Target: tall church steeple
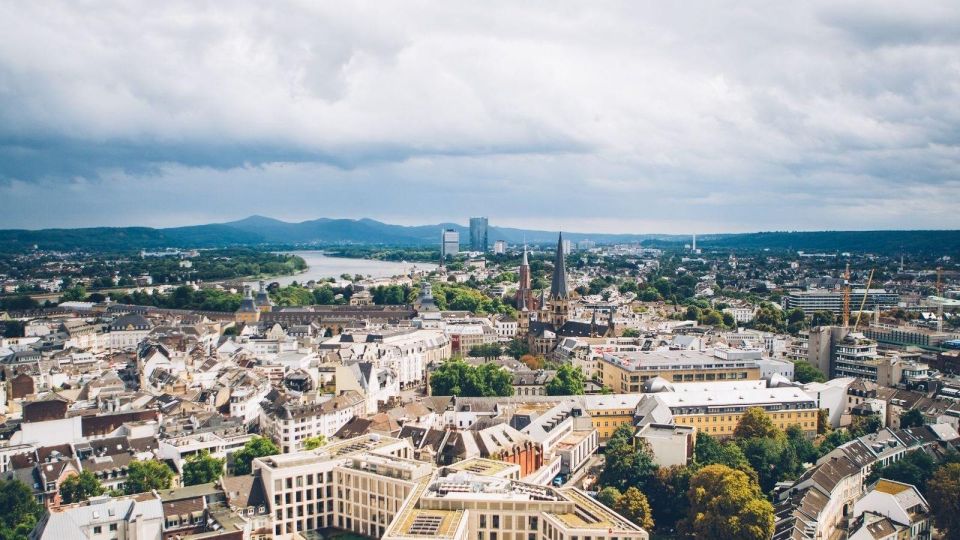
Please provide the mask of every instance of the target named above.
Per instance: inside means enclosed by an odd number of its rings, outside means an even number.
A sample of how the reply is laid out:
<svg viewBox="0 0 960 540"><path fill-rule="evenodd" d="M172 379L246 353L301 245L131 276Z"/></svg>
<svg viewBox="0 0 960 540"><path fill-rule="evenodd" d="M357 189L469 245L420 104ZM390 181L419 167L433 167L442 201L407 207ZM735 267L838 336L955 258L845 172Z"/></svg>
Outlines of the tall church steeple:
<svg viewBox="0 0 960 540"><path fill-rule="evenodd" d="M536 309L534 304L533 293L531 286L531 278L526 245L524 245L523 256L521 264L519 268L519 278L518 289L515 298L515 304L518 309L526 308L531 310Z"/></svg>
<svg viewBox="0 0 960 540"><path fill-rule="evenodd" d="M552 275L550 299L563 299L565 300L569 298L569 294L563 246L562 233L559 234L557 248L555 257L553 275Z"/></svg>
<svg viewBox="0 0 960 540"><path fill-rule="evenodd" d="M551 323L558 329L568 320L569 312L569 294L563 246L562 233L558 237L557 251L555 256L554 267L551 283L551 289L548 304L545 308Z"/></svg>

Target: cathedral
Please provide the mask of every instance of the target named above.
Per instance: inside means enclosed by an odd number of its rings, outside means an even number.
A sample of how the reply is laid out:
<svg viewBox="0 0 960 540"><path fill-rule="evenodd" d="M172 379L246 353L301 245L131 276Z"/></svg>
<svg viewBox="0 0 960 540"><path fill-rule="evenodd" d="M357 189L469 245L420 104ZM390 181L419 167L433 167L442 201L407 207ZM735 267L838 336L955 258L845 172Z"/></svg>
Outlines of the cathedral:
<svg viewBox="0 0 960 540"><path fill-rule="evenodd" d="M568 284L562 237L562 232L558 240L549 294L541 293L540 302L534 301L531 286L530 270L525 249L519 272L519 287L516 297L517 307L520 313L519 328L522 332L526 332L530 353L544 355L552 352L564 337L610 337L615 336L612 311L607 324L598 324L595 311L590 322L586 322L570 320L571 300Z"/></svg>

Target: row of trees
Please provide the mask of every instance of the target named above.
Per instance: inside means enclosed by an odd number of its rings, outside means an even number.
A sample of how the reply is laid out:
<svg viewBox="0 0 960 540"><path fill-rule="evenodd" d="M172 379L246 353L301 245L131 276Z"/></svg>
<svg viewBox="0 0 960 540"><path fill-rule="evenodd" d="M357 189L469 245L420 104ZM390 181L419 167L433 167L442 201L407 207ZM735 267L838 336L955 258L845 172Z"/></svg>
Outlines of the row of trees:
<svg viewBox="0 0 960 540"><path fill-rule="evenodd" d="M764 496L780 481L796 479L808 466L840 444L879 428L878 419L868 417L858 421L851 428L826 433L819 445L808 439L801 428L792 426L785 430L778 428L761 408L752 408L743 414L731 438L722 442L703 432L698 432L693 462L685 467L658 468L646 448L634 442L632 425L621 426L607 443L605 468L599 479L602 500L639 524L651 523L662 530L679 529L700 538L728 538L767 539L772 532L773 521L772 508ZM651 507L653 512L631 514L628 510ZM634 487L645 500L641 505L638 494L627 492Z"/></svg>
<svg viewBox="0 0 960 540"><path fill-rule="evenodd" d="M445 396L454 395L464 397L504 397L513 395L512 376L508 371L493 363L485 363L478 366L471 366L458 357L454 357L440 365L430 376L431 394Z"/></svg>
<svg viewBox="0 0 960 540"><path fill-rule="evenodd" d="M706 539L735 538L747 540L766 540L772 535L774 523L773 507L764 497L755 475L742 455L730 455L729 448L715 448L717 463L697 462L688 467L657 468L645 447L636 448L632 440L633 430L630 426L621 426L608 442L606 466L599 482L605 486L598 494L598 499L640 526L650 529L670 530L676 528L683 534Z"/></svg>
<svg viewBox="0 0 960 540"><path fill-rule="evenodd" d="M500 298L491 298L480 291L467 285L447 282L438 282L433 285L432 290L437 307L442 310L469 311L478 314L508 314L512 316L516 314L516 310Z"/></svg>

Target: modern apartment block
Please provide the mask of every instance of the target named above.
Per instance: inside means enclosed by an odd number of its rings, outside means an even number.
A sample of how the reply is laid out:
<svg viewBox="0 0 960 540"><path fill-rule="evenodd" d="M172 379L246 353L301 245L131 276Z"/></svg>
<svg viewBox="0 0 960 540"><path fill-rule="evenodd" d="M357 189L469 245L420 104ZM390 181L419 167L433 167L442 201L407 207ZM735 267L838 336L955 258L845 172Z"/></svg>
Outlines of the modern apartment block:
<svg viewBox="0 0 960 540"><path fill-rule="evenodd" d="M797 308L801 309L808 317L817 311L829 311L837 315L842 315L844 304L843 300L844 296L843 291L833 290L812 289L805 291L793 291L783 298L783 306L786 310ZM851 293L851 310L859 306L866 295L864 310L883 309L889 309L897 306L901 300L898 294L889 292L883 289L853 289Z"/></svg>
<svg viewBox="0 0 960 540"><path fill-rule="evenodd" d="M647 540L648 533L576 489L559 489L517 481L518 466L504 462L477 458L458 463L454 466L438 468L433 464L410 459L413 449L408 440L367 435L328 445L317 450L259 458L254 461L254 476L262 485L272 518L274 538L291 539L316 529L335 528L374 538L401 539L441 538L455 540L563 540L577 538Z"/></svg>

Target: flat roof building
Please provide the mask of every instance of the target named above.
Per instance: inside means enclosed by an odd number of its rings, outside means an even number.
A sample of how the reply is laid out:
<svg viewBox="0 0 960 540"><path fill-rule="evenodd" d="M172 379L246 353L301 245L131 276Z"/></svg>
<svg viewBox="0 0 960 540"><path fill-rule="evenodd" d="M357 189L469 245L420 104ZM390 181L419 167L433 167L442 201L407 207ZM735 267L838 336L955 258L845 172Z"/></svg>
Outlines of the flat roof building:
<svg viewBox="0 0 960 540"><path fill-rule="evenodd" d="M812 289L805 291L792 291L783 298L783 307L787 310L797 308L802 310L806 316L810 316L817 311L829 311L837 315L842 315L844 292L837 290ZM887 309L895 307L900 303L899 294L888 292L884 289L853 289L851 293L851 305L859 306L866 295L864 310Z"/></svg>
<svg viewBox="0 0 960 540"><path fill-rule="evenodd" d="M734 355L718 356L716 352L705 352L685 350L656 350L652 351L632 351L605 353L599 358L598 371L603 385L618 393L629 393L644 392L644 383L658 377L674 383L685 382L700 382L734 380L757 380L761 378L761 367L755 358L748 357L744 358Z"/></svg>
<svg viewBox="0 0 960 540"><path fill-rule="evenodd" d="M257 458L254 462L254 476L262 485L270 510L274 538L289 539L313 530L333 528L375 538L404 539L440 538L454 540L492 540L496 538L549 538L560 540L579 538L648 540L648 533L577 489L560 489L518 481L517 465L486 459L470 459L450 467L437 468L434 464L408 459L413 450L409 440L368 435L331 444L312 451Z"/></svg>

